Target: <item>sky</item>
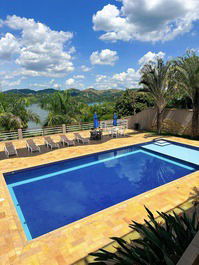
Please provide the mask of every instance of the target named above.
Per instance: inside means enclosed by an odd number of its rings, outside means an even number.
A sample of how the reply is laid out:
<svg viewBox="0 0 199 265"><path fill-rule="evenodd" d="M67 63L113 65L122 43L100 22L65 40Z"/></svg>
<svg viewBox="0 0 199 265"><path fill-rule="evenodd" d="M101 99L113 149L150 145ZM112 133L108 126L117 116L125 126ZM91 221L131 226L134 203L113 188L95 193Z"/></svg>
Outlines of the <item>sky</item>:
<svg viewBox="0 0 199 265"><path fill-rule="evenodd" d="M0 11L0 87L1 91L12 89L28 88L36 90L48 88L63 89L73 88L82 89L92 88L99 89L117 89L134 88L139 86L140 70L145 63L162 58L166 60L178 56L184 55L187 49L199 50L199 0L191 0L187 1L177 0L75 0L17 0L13 1L1 0Z"/></svg>

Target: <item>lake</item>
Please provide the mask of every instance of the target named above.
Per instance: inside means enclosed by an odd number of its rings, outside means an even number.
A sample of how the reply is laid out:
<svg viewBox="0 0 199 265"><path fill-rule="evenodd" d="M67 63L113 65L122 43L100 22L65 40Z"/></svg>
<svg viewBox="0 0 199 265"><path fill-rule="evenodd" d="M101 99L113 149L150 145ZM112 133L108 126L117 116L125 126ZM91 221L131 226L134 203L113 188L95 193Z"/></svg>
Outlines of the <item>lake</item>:
<svg viewBox="0 0 199 265"><path fill-rule="evenodd" d="M39 115L40 119L42 124L36 124L36 123L31 121L29 122L28 123L28 128L41 128L43 123L44 123L48 115L48 111L43 109L38 105L40 104L33 104L29 106L28 109L35 113Z"/></svg>
<svg viewBox="0 0 199 265"><path fill-rule="evenodd" d="M30 105L27 109L28 109L35 113L39 115L41 122L41 124L36 124L36 123L31 121L29 122L28 123L28 127L29 129L36 128L42 128L42 126L44 123L48 115L48 111L43 109L38 105L40 104L34 104ZM89 106L98 105L98 104L102 104L102 102L94 102L92 103L88 103Z"/></svg>
<svg viewBox="0 0 199 265"><path fill-rule="evenodd" d="M87 103L88 106L92 106L102 104L104 102L94 102L90 103Z"/></svg>

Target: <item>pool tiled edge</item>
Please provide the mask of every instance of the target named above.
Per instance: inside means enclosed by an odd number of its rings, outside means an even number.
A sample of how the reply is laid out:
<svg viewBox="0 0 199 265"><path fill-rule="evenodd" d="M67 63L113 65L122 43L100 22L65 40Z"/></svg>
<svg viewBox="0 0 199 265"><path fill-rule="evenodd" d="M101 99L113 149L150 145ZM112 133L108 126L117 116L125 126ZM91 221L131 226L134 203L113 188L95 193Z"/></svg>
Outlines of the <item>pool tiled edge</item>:
<svg viewBox="0 0 199 265"><path fill-rule="evenodd" d="M192 200L188 200L188 201L183 203L176 207L166 212L168 214L173 214L174 211L176 214L180 214L184 211L188 210L189 209L193 206L193 204ZM121 237L123 239L129 242L132 240L138 239L139 238L139 234L135 231L132 230L127 234ZM93 262L95 258L90 255L87 255L87 256L80 260L74 263L73 265L87 265L89 262ZM113 241L107 245L101 248L107 251L115 252L117 247L119 247L119 244L115 241ZM155 218L158 222L162 222L164 220L159 216Z"/></svg>
<svg viewBox="0 0 199 265"><path fill-rule="evenodd" d="M1 244L0 253L0 264L25 265L34 264L43 265L72 264L86 256L89 252L93 251L110 243L109 236L122 236L129 233L128 225L132 219L141 222L146 215L143 205L145 204L153 211L157 210L166 211L174 208L187 199L192 188L199 184L199 171L192 174L126 201L69 225L56 230L29 242L26 239L22 228L16 213L2 174L0 177L0 198L4 197L5 201L0 201L0 239ZM41 164L57 161L63 159L106 150L134 144L153 140L153 138L144 138L145 133L144 134L134 135L128 138L112 139L96 146L81 146L57 150L39 156L28 158L13 158L8 160L0 161L0 164L2 172L11 171ZM176 140L183 143L198 145L198 142L172 137L168 138Z"/></svg>

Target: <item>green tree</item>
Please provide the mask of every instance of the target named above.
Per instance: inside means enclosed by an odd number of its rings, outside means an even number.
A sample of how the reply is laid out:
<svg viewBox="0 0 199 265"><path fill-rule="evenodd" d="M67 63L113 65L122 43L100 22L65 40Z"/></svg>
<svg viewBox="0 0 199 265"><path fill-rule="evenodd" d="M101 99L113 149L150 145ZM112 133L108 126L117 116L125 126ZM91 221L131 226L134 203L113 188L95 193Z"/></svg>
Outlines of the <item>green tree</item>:
<svg viewBox="0 0 199 265"><path fill-rule="evenodd" d="M170 67L171 69L171 63L169 62L168 61L165 65L162 59L158 59L156 63L149 63L143 66L141 70L141 78L140 82L144 87L151 95L154 100L155 107L157 112L157 130L158 134L161 134L162 120L162 118L163 112L168 102L172 97L173 83L171 76Z"/></svg>
<svg viewBox="0 0 199 265"><path fill-rule="evenodd" d="M135 114L135 108L136 100L136 96L134 91L130 89L126 89L123 93L121 97L119 98L118 99L115 104L115 111L119 116L120 117L125 116L129 116Z"/></svg>
<svg viewBox="0 0 199 265"><path fill-rule="evenodd" d="M22 128L27 128L28 124L28 121L33 121L37 123L41 122L40 121L39 116L31 111L27 109L27 107L30 103L27 98L10 95L6 95L2 93L0 93L0 127L3 129L8 130Z"/></svg>
<svg viewBox="0 0 199 265"><path fill-rule="evenodd" d="M188 51L186 55L181 57L179 57L173 62L174 68L173 66L174 78L175 84L178 89L183 89L183 90L191 100L192 102L193 109L192 124L192 136L195 137L199 137L199 56L197 56L195 52L189 51Z"/></svg>
<svg viewBox="0 0 199 265"><path fill-rule="evenodd" d="M106 120L111 119L113 118L114 110L114 103L110 102L103 102L105 103L97 104L96 104L89 106L86 104L81 104L81 109L80 107L81 113L81 121L84 122L92 122L93 120L93 116L95 112L97 113L99 120Z"/></svg>
<svg viewBox="0 0 199 265"><path fill-rule="evenodd" d="M70 94L66 91L62 92L57 92L53 94L48 95L42 98L41 103L41 107L49 111L49 112L45 125L51 126L54 125L66 124L66 123L70 124L70 123L79 121L80 113L81 115L80 107L80 103L78 103L72 96L71 98Z"/></svg>
<svg viewBox="0 0 199 265"><path fill-rule="evenodd" d="M191 109L192 107L192 102L191 100L184 91L185 90L179 89L175 89L177 90L173 91L173 98L168 102L167 107L170 108L187 109Z"/></svg>
<svg viewBox="0 0 199 265"><path fill-rule="evenodd" d="M126 89L123 93L121 97L117 99L116 103L115 104L115 111L120 117L125 116L129 116L139 112L148 107L153 106L153 100L149 94L150 93L136 91L131 89Z"/></svg>

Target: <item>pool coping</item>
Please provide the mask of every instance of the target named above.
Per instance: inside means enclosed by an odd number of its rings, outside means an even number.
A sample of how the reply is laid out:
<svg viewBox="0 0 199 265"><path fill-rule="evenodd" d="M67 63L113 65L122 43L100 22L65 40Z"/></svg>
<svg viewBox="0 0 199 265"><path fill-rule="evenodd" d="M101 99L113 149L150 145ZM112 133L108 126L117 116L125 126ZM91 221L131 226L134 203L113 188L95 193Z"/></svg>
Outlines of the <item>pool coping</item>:
<svg viewBox="0 0 199 265"><path fill-rule="evenodd" d="M175 214L179 215L194 207L193 205L193 201L192 199L188 199L187 201L177 206L176 207L165 212L163 212L169 214L173 215L174 211L175 213ZM140 235L135 230L131 230L130 232L126 234L121 237L122 239L128 242L130 242L139 238L140 238ZM95 261L95 257L91 256L90 253L82 259L72 264L75 265L88 265L89 262L91 262ZM101 249L112 252L116 252L116 248L120 247L120 246L116 241L112 240L110 243L102 247L101 248ZM159 215L155 217L155 219L156 221L164 224L163 221L162 217L159 216ZM100 249L95 250L97 251L91 252L94 253L96 252ZM151 223L151 221L148 222ZM145 223L143 222L142 222L143 224Z"/></svg>
<svg viewBox="0 0 199 265"><path fill-rule="evenodd" d="M149 196L150 194L155 192L161 188L165 189L168 185L172 185L171 186L175 185L180 182L184 182L186 178L194 178L198 176L199 176L198 171L195 172L190 174L173 181L141 194L127 200L120 203L107 208L100 211L84 218L60 228L57 229L46 234L36 238L30 241L24 240L24 235L21 235L23 239L22 240L24 244L24 247L35 242L37 243L43 239L44 238L49 238L52 234L56 234L72 227L72 226L76 226L82 223L83 222L84 223L96 216L104 214L113 209L121 208L130 201L135 200L137 200L140 196L145 197ZM150 142L152 140L144 139L143 137L143 139L139 141L138 140L136 144L125 144L119 147L111 148L105 148L107 149L101 152L104 152L134 145L138 145L142 143ZM18 218L13 202L8 190L7 190L9 197L8 195L11 205L12 211L12 213L14 209L15 220ZM0 175L1 180L3 179L4 184L6 187L7 188L4 177L2 179L2 174L4 173L8 173L8 171L1 171L1 177ZM96 152L87 152L84 156L91 154L99 153L100 151ZM61 160L59 159L52 162L50 163L58 162ZM20 232L20 233L24 233L22 228L21 227ZM77 155L76 155L71 158L81 157ZM21 170L22 169L24 169L24 166L21 166ZM17 170L19 169L20 167L17 167L16 171ZM100 248L100 243L99 245L97 248ZM101 244L101 248L103 245L105 244ZM64 263L67 264L72 264L70 263ZM17 264L21 264L19 263L14 263ZM37 263L40 264L44 264L42 263Z"/></svg>

